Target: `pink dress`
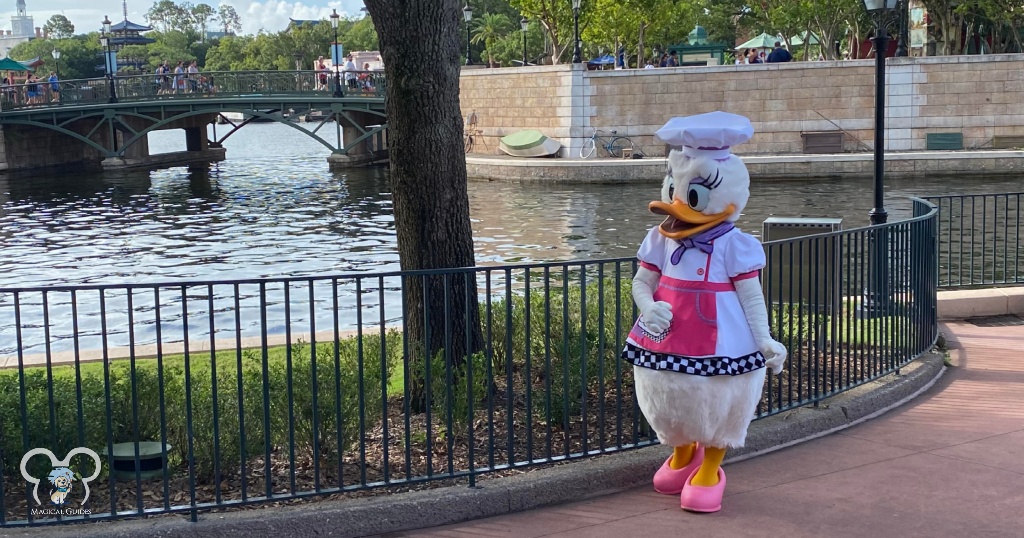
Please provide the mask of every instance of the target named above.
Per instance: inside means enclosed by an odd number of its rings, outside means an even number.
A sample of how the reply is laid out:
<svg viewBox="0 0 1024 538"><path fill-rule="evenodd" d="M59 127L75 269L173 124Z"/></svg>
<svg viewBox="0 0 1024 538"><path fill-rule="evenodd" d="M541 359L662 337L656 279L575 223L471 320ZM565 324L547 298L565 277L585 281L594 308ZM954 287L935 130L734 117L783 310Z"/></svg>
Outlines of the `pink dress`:
<svg viewBox="0 0 1024 538"><path fill-rule="evenodd" d="M763 247L757 239L734 228L710 242L710 255L696 245L679 252L680 242L666 238L655 228L648 233L637 254L642 267L662 274L653 298L672 304L672 319L667 330L656 334L645 325L641 316L630 332L622 357L633 364L638 404L663 445L682 446L694 441L713 447L743 447L747 430L761 396L765 378L765 360L756 345L734 286L733 281L758 277L758 271L766 265Z"/></svg>
<svg viewBox="0 0 1024 538"><path fill-rule="evenodd" d="M709 255L697 247L686 248L680 257L676 252L680 247L679 242L666 238L655 228L648 233L637 254L642 267L662 274L653 299L672 304L672 320L668 329L660 333L653 333L644 323L642 317L635 324L627 340L626 358L636 365L659 370L669 370L698 375L738 375L764 366L764 359L758 351L734 287L733 281L758 277L758 271L766 265L763 248L757 239L734 228L711 242L713 252Z"/></svg>

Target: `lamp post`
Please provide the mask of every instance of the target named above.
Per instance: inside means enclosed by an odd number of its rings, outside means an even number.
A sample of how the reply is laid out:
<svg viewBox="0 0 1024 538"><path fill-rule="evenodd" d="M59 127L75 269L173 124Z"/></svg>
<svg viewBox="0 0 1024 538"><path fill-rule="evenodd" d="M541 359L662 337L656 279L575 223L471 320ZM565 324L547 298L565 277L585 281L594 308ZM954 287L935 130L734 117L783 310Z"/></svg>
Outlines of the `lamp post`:
<svg viewBox="0 0 1024 538"><path fill-rule="evenodd" d="M110 95L108 101L110 103L118 103L114 74L116 68L116 64L111 57L110 38L111 26L111 22L106 15L102 23L102 32L100 38L101 47L105 50L105 65L107 72L109 87L109 91Z"/></svg>
<svg viewBox="0 0 1024 538"><path fill-rule="evenodd" d="M473 65L471 54L471 34L470 21L472 20L473 12L472 8L468 4L463 8L464 19L466 23L467 46L466 51L466 59L465 66Z"/></svg>
<svg viewBox="0 0 1024 538"><path fill-rule="evenodd" d="M898 0L898 33L897 46L895 56L900 57L905 57L909 55L909 0Z"/></svg>
<svg viewBox="0 0 1024 538"><path fill-rule="evenodd" d="M58 79L60 78L59 71L59 60L62 53L58 50L53 48L51 54L55 61L55 73Z"/></svg>
<svg viewBox="0 0 1024 538"><path fill-rule="evenodd" d="M339 50L338 52L338 28L340 16L337 13L335 8L330 16L330 17L334 35L334 41L332 44L332 60L334 71L334 75L335 88L333 93L333 97L338 98L343 97L343 94L340 83L340 78L338 65L341 60L341 55Z"/></svg>
<svg viewBox="0 0 1024 538"><path fill-rule="evenodd" d="M59 69L59 59L61 55L61 52L55 48L52 50L51 54L55 61L55 76L58 82L60 80ZM52 101L60 101L60 92L56 91L56 96ZM51 85L51 91L55 87L59 90L59 82Z"/></svg>
<svg viewBox="0 0 1024 538"><path fill-rule="evenodd" d="M529 22L527 18L523 17L520 22L522 35L523 39L523 66L525 67L527 64L527 33Z"/></svg>
<svg viewBox="0 0 1024 538"><path fill-rule="evenodd" d="M898 0L863 0L866 10L875 20L875 35L873 40L875 51L875 122L874 145L874 206L870 213L870 221L873 226L881 225L887 223L887 212L884 206L884 139L885 117L885 65L889 39L886 23ZM864 305L866 309L876 315L886 315L889 306L888 279L888 243L885 230L875 230L873 234L874 252L872 257L874 261L874 292L867 291Z"/></svg>
<svg viewBox="0 0 1024 538"><path fill-rule="evenodd" d="M574 27L574 50L572 63L582 63L580 46L579 25L579 13L581 5L581 0L572 0Z"/></svg>

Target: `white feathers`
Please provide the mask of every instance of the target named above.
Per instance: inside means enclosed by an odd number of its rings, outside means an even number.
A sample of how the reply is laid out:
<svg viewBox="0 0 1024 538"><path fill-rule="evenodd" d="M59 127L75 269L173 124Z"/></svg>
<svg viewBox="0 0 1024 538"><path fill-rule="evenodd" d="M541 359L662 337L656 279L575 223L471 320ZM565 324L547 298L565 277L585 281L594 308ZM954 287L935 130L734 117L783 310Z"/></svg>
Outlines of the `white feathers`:
<svg viewBox="0 0 1024 538"><path fill-rule="evenodd" d="M686 203L690 203L687 195L691 182L703 183L712 190L707 206L700 211L708 216L724 212L730 203L737 207L728 220L734 222L739 218L749 198L749 190L750 180L749 173L741 159L733 154L724 159L717 159L704 156L690 157L677 150L673 150L668 157L669 172L662 184L662 200L667 203L671 203L672 197L677 198ZM671 190L674 196L668 196Z"/></svg>
<svg viewBox="0 0 1024 538"><path fill-rule="evenodd" d="M634 376L638 403L644 415L657 433L661 443L671 447L682 446L696 441L712 447L725 448L737 448L743 446L750 421L754 418L757 403L760 399L766 374L764 368L740 375L699 376L634 366Z"/></svg>

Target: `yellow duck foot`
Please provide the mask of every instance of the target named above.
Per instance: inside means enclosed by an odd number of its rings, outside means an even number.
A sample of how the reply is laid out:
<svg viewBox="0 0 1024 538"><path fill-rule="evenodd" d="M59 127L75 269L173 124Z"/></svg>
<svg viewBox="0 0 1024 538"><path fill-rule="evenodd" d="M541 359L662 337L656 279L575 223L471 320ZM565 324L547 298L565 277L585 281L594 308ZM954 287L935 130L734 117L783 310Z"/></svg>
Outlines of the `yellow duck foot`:
<svg viewBox="0 0 1024 538"><path fill-rule="evenodd" d="M669 465L672 470L679 470L686 466L692 461L697 449L697 443L695 442L688 445L680 446L674 448L673 455Z"/></svg>
<svg viewBox="0 0 1024 538"><path fill-rule="evenodd" d="M719 469L724 458L726 448L705 447L704 460L691 482L694 486L703 487L716 486L719 482Z"/></svg>

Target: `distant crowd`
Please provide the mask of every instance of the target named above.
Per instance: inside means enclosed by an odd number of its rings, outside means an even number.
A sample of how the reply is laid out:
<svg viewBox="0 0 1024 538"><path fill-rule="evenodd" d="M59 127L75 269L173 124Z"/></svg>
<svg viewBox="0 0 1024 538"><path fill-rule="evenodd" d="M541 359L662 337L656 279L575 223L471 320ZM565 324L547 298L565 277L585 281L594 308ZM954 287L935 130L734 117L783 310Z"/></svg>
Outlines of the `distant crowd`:
<svg viewBox="0 0 1024 538"><path fill-rule="evenodd" d="M23 80L18 80L18 76L12 71L8 71L4 75L0 84L0 94L3 98L0 107L25 104L44 104L48 102L58 102L60 98L60 86L58 78L55 72L50 72L49 76L44 79L31 72L26 73Z"/></svg>
<svg viewBox="0 0 1024 538"><path fill-rule="evenodd" d="M340 68L339 77L342 72L346 87L352 90L374 91L373 79L370 73L379 69L371 68L370 63L364 62L362 68L358 70L354 60L354 56L348 55ZM317 73L317 91L330 91L332 74L324 56L320 56L314 64L314 69ZM380 63L380 56L376 59Z"/></svg>
<svg viewBox="0 0 1024 538"><path fill-rule="evenodd" d="M792 55L787 49L782 46L781 42L775 42L773 51L766 54L763 49L749 48L743 51L737 51L735 64L740 65L789 62L793 59ZM646 64L644 68L648 69L670 67L676 67L680 65L676 51L672 51L668 53L664 53L658 58L651 58Z"/></svg>

